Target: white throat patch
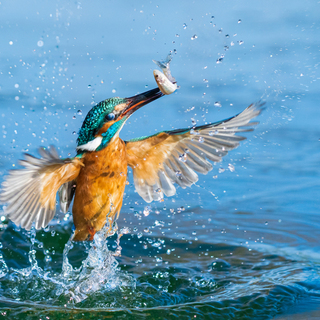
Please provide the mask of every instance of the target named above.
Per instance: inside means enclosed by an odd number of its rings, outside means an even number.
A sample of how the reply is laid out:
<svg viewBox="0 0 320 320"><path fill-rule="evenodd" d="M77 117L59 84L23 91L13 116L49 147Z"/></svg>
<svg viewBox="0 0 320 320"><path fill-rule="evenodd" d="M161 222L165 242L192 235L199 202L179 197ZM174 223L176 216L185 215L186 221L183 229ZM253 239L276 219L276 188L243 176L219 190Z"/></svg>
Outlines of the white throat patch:
<svg viewBox="0 0 320 320"><path fill-rule="evenodd" d="M97 136L96 138L83 145L78 146L76 149L78 150L91 151L95 151L100 145L102 141L102 136Z"/></svg>

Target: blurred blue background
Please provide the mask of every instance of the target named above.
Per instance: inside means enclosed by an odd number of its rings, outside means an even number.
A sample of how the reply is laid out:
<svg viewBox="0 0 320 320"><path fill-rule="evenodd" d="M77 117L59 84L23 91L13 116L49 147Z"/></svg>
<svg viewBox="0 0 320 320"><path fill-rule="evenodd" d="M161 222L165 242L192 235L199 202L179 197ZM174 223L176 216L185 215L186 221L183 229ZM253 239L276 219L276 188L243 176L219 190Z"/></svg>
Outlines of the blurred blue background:
<svg viewBox="0 0 320 320"><path fill-rule="evenodd" d="M280 255L276 270L269 280L272 288L283 285L285 289L293 287L293 293L286 293L294 300L303 297L305 308L294 302L280 304L272 314L269 304L261 302L261 308L253 307L268 318L281 314L293 315L320 309L319 290L320 183L319 158L320 134L319 123L320 3L315 1L235 1L168 2L82 1L17 1L0 1L0 120L1 134L0 177L1 181L8 169L14 168L23 152L34 154L39 146L56 145L63 157L74 155L78 131L86 114L95 103L112 96L128 97L155 87L152 59L161 60L171 51L173 55L171 70L180 87L177 92L141 109L131 117L120 134L123 139L152 134L158 131L190 126L193 118L199 125L232 116L257 100L265 100L267 109L259 118L260 124L242 145L231 153L206 176L201 176L196 186L185 190L179 188L176 196L161 203L151 203L150 215L142 215L146 205L135 192L131 176L118 224L132 228L133 235L153 226L153 237L163 237L168 241L192 241L215 245L233 245L250 251L255 250L257 257L252 263L259 266L265 264L266 255ZM253 292L260 292L265 297L264 279L270 271L263 270L257 275L250 274L240 289L228 288L220 299L214 291L210 301L240 298ZM3 216L0 235L10 234L7 223ZM123 256L133 254L132 260L139 258L126 247L127 241L123 243ZM242 277L240 264L234 271ZM143 266L148 270L154 266L151 262ZM197 254L190 261L180 262L180 266L186 266ZM5 239L0 239L4 248L7 244ZM250 314L245 312L241 316L250 318ZM136 278L143 273L136 269ZM71 226L69 222L66 233L70 233ZM24 265L17 259L16 267ZM169 265L175 263L167 256ZM238 258L244 257L240 251Z"/></svg>

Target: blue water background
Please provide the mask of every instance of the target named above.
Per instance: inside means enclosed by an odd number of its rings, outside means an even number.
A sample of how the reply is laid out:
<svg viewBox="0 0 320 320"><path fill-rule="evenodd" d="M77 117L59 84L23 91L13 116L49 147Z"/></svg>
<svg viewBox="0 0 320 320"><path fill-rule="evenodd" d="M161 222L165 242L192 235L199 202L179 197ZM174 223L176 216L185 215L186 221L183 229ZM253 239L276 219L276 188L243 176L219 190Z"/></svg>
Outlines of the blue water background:
<svg viewBox="0 0 320 320"><path fill-rule="evenodd" d="M151 205L152 213L137 222L133 211L143 211L146 205L135 192L131 176L119 222L120 226L138 226L141 230L154 224L155 220L172 221L174 225L166 231L166 236L173 239L195 239L209 244L220 243L239 245L251 250L281 255L308 265L308 272L296 272L290 282L307 281L319 295L320 182L319 72L320 56L320 3L316 1L225 1L177 2L73 1L17 1L0 1L0 122L1 134L0 177L1 181L7 170L14 167L24 151L35 154L38 146L56 145L63 158L74 154L78 130L86 114L95 103L112 96L128 97L155 87L152 59L161 60L171 51L173 55L171 70L181 88L173 95L164 97L136 112L121 131L121 138L126 139L151 134L158 131L191 126L193 117L199 125L228 117L240 112L252 102L265 100L267 108L259 118L260 124L253 133L245 134L249 138L231 153L206 176L200 176L196 185L189 189L178 189L175 197ZM307 298L305 304L311 309L320 309L319 299ZM175 209L184 208L174 219L166 217L171 207ZM286 313L306 312L304 308L294 305ZM161 230L155 229L153 233L161 235Z"/></svg>

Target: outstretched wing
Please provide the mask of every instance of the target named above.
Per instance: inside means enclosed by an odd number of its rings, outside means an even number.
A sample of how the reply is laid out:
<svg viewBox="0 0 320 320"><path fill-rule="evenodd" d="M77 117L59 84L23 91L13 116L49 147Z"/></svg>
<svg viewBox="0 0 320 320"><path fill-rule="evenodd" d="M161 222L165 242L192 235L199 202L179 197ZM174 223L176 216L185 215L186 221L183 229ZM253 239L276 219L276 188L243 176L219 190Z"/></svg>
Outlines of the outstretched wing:
<svg viewBox="0 0 320 320"><path fill-rule="evenodd" d="M246 137L235 135L237 133L251 131L258 122L250 122L250 120L259 115L263 108L264 103L256 103L251 105L242 112L235 116L225 120L193 128L161 132L155 135L132 140L126 142L128 164L133 170L134 183L137 191L142 198L147 202L163 199L163 193L167 196L171 196L175 194L176 190L173 183L176 183L183 188L190 186L198 180L198 176L196 172L207 174L212 168L212 164L207 159L217 163L231 150L235 148L239 145L239 141L246 139Z"/></svg>
<svg viewBox="0 0 320 320"><path fill-rule="evenodd" d="M56 194L59 188L66 182L74 180L78 175L82 164L81 160L77 158L71 159L60 159L58 153L52 145L50 149L39 148L39 154L43 157L39 159L28 154L25 154L25 160L20 160L19 164L23 166L23 169L11 170L2 184L2 191L0 195L0 203L8 203L5 209L5 213L17 226L18 224L29 231L34 221L36 229L45 228L54 216L56 204Z"/></svg>

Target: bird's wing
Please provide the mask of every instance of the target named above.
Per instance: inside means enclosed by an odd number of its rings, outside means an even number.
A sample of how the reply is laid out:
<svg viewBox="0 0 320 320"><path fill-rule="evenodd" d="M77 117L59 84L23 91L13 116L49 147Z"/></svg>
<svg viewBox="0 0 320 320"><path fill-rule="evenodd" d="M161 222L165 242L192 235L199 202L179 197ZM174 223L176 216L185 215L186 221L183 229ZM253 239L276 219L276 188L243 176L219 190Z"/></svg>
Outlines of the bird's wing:
<svg viewBox="0 0 320 320"><path fill-rule="evenodd" d="M50 149L39 148L39 153L42 158L37 158L25 153L25 159L19 162L24 168L10 171L2 184L2 190L0 196L0 203L8 203L4 213L17 225L29 230L34 222L36 229L45 228L54 216L56 204L56 194L59 188L64 184L75 179L78 175L81 167L83 165L81 159L77 158L69 159L60 159L58 153L52 145Z"/></svg>
<svg viewBox="0 0 320 320"><path fill-rule="evenodd" d="M190 186L198 180L198 176L196 172L207 174L212 168L212 164L207 159L217 163L231 150L235 148L239 145L239 141L246 139L245 137L236 135L236 133L251 131L258 122L250 122L250 120L259 115L263 108L264 103L259 102L251 105L242 112L235 116L225 120L193 128L161 132L155 135L131 140L126 142L128 166L132 167L135 187L140 196L147 202L155 200L159 200L163 198L163 193L167 196L172 196L177 192L173 183L176 183L183 188Z"/></svg>
<svg viewBox="0 0 320 320"><path fill-rule="evenodd" d="M68 210L72 200L75 193L76 185L76 180L72 180L67 182L62 185L61 186L58 191L59 199L59 203L60 209L63 213L67 213Z"/></svg>

